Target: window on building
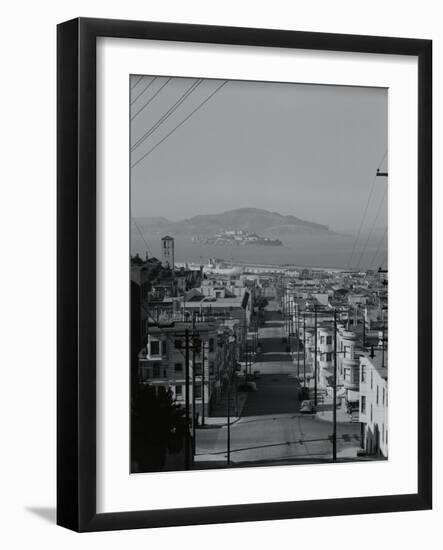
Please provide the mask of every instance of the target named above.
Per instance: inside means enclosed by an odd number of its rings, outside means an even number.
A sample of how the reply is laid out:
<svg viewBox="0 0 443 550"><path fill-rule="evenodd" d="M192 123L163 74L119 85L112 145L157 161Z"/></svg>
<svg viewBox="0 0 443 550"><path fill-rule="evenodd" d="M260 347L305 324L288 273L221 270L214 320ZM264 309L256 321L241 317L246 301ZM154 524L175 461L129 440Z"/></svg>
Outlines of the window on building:
<svg viewBox="0 0 443 550"><path fill-rule="evenodd" d="M346 346L345 344L344 348L344 352L343 356L346 357L348 355L349 357L350 351L350 346Z"/></svg>
<svg viewBox="0 0 443 550"><path fill-rule="evenodd" d="M365 365L361 365L361 382L365 382L366 380L366 367Z"/></svg>
<svg viewBox="0 0 443 550"><path fill-rule="evenodd" d="M162 341L162 355L166 355L167 351L167 343L164 339L164 341Z"/></svg>
<svg viewBox="0 0 443 550"><path fill-rule="evenodd" d="M382 427L382 441L386 440L385 439L385 427L383 422Z"/></svg>
<svg viewBox="0 0 443 550"><path fill-rule="evenodd" d="M160 375L160 365L158 364L153 366L153 377L154 377L158 378Z"/></svg>
<svg viewBox="0 0 443 550"><path fill-rule="evenodd" d="M214 364L214 362L210 362L209 365L209 372L210 376L213 376L215 371Z"/></svg>
<svg viewBox="0 0 443 550"><path fill-rule="evenodd" d="M181 349L182 347L182 340L180 339L175 339L174 344L175 349Z"/></svg>
<svg viewBox="0 0 443 550"><path fill-rule="evenodd" d="M142 366L141 368L140 366L140 377L142 381L144 381L148 380L150 376L149 375L149 369Z"/></svg>
<svg viewBox="0 0 443 550"><path fill-rule="evenodd" d="M167 378L167 370L165 367L163 370L163 377L166 378Z"/></svg>
<svg viewBox="0 0 443 550"><path fill-rule="evenodd" d="M382 405L385 405L385 389L383 386L382 391Z"/></svg>
<svg viewBox="0 0 443 550"><path fill-rule="evenodd" d="M370 413L370 419L372 423L373 420L373 406L371 402Z"/></svg>
<svg viewBox="0 0 443 550"><path fill-rule="evenodd" d="M196 384L198 385L195 385L194 390L195 394L195 398L201 398L202 394L202 389L200 384Z"/></svg>
<svg viewBox="0 0 443 550"><path fill-rule="evenodd" d="M329 345L333 344L332 343L332 336L327 336L326 340L326 344Z"/></svg>
<svg viewBox="0 0 443 550"><path fill-rule="evenodd" d="M388 429L386 429L385 434L385 442L387 445L388 441Z"/></svg>
<svg viewBox="0 0 443 550"><path fill-rule="evenodd" d="M361 412L362 414L366 414L366 396L362 395L361 398Z"/></svg>
<svg viewBox="0 0 443 550"><path fill-rule="evenodd" d="M326 360L327 362L331 362L332 358L332 353L326 353Z"/></svg>
<svg viewBox="0 0 443 550"><path fill-rule="evenodd" d="M160 342L156 340L152 340L151 342L150 340L150 355L159 355L160 351Z"/></svg>
<svg viewBox="0 0 443 550"><path fill-rule="evenodd" d="M200 362L196 362L194 366L194 375L197 376L201 376L202 372L202 364Z"/></svg>
<svg viewBox="0 0 443 550"><path fill-rule="evenodd" d="M351 372L349 368L345 368L344 371L344 380L346 381L350 381L351 379Z"/></svg>
<svg viewBox="0 0 443 550"><path fill-rule="evenodd" d="M322 336L320 338L320 344L324 344L325 342L325 338L326 337Z"/></svg>
<svg viewBox="0 0 443 550"><path fill-rule="evenodd" d="M175 393L176 397L181 397L183 393L183 387L181 386L176 386L175 389Z"/></svg>
<svg viewBox="0 0 443 550"><path fill-rule="evenodd" d="M370 383L371 391L373 388L373 372L371 369Z"/></svg>
<svg viewBox="0 0 443 550"><path fill-rule="evenodd" d="M214 340L215 339L211 338L209 340L208 346L208 350L210 353L214 352Z"/></svg>
<svg viewBox="0 0 443 550"><path fill-rule="evenodd" d="M175 363L174 368L175 372L182 372L183 370L183 364L181 363Z"/></svg>

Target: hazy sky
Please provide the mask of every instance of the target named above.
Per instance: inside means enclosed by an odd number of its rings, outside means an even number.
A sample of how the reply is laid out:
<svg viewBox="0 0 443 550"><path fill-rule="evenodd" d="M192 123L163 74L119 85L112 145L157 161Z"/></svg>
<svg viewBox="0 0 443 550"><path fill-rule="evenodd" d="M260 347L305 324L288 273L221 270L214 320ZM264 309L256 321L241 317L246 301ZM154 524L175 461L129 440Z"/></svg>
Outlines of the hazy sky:
<svg viewBox="0 0 443 550"><path fill-rule="evenodd" d="M306 220L325 224L337 231L357 232L377 168L387 169L387 89L238 81L227 81L213 96L209 97L224 81L181 78L131 76L131 134L132 148L131 191L132 217L162 216L174 220L243 207L255 207L294 215ZM387 179L377 177L367 215L370 225L381 205L376 227L386 227L387 208L385 195ZM184 99L166 120L160 119L180 99ZM172 130L207 98L209 99L177 129ZM164 141L151 151L165 137Z"/></svg>

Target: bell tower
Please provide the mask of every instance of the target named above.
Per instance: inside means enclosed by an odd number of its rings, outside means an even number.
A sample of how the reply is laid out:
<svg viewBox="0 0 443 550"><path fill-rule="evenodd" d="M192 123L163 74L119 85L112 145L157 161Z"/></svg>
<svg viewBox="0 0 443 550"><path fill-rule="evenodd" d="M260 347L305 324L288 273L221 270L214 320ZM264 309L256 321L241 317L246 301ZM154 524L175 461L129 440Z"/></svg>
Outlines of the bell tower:
<svg viewBox="0 0 443 550"><path fill-rule="evenodd" d="M162 257L162 263L164 267L168 267L173 270L175 265L174 260L174 240L171 236L166 236L161 239Z"/></svg>

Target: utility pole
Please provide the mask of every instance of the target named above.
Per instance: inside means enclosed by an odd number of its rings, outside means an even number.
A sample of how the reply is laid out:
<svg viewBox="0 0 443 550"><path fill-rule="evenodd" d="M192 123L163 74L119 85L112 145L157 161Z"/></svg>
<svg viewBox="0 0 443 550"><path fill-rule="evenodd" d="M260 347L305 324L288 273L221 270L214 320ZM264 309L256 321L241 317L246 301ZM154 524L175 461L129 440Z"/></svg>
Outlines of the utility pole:
<svg viewBox="0 0 443 550"><path fill-rule="evenodd" d="M230 417L230 393L231 375L232 373L230 371L229 375L227 393L227 465L230 466L230 442L231 444L230 437L230 422L231 424Z"/></svg>
<svg viewBox="0 0 443 550"><path fill-rule="evenodd" d="M333 388L333 433L332 437L333 451L333 459L335 462L337 455L337 422L336 413L337 391L337 313L334 309L334 365Z"/></svg>
<svg viewBox="0 0 443 550"><path fill-rule="evenodd" d="M249 344L247 340L246 345L246 372L248 376L251 374L250 370L250 359Z"/></svg>
<svg viewBox="0 0 443 550"><path fill-rule="evenodd" d="M289 301L289 325L288 329L289 337L289 349L291 353L292 351L292 344L293 324L293 301Z"/></svg>
<svg viewBox="0 0 443 550"><path fill-rule="evenodd" d="M282 307L283 327L283 331L286 332L286 290L282 281Z"/></svg>
<svg viewBox="0 0 443 550"><path fill-rule="evenodd" d="M306 387L306 312L303 312L303 379L304 387Z"/></svg>
<svg viewBox="0 0 443 550"><path fill-rule="evenodd" d="M299 379L300 375L300 358L299 349L300 345L299 324L299 314L298 303L297 305L297 376Z"/></svg>
<svg viewBox="0 0 443 550"><path fill-rule="evenodd" d="M245 369L245 385L247 381L247 370L248 372L247 366L248 368L247 359L247 333L246 316L244 320L243 330L244 334L244 349Z"/></svg>
<svg viewBox="0 0 443 550"><path fill-rule="evenodd" d="M202 416L201 425L204 426L205 422L205 355L204 353L205 347L203 339L201 342L202 365L202 372L201 376L202 376L201 380L202 386Z"/></svg>
<svg viewBox="0 0 443 550"><path fill-rule="evenodd" d="M314 331L315 329L314 338L314 402L316 408L317 406L317 305L314 305Z"/></svg>
<svg viewBox="0 0 443 550"><path fill-rule="evenodd" d="M363 347L366 348L366 327L365 316L363 312L362 322L363 320Z"/></svg>
<svg viewBox="0 0 443 550"><path fill-rule="evenodd" d="M382 309L382 368L384 368L385 364L385 321L383 311Z"/></svg>
<svg viewBox="0 0 443 550"><path fill-rule="evenodd" d="M185 449L185 469L188 470L190 469L190 445L189 428L190 420L189 416L190 410L190 404L189 385L190 381L189 362L189 331L187 328L185 331L185 410L186 426Z"/></svg>
<svg viewBox="0 0 443 550"><path fill-rule="evenodd" d="M195 456L196 446L196 403L195 388L196 384L195 373L195 333L193 330L193 335L192 358L192 414L193 420L192 418L193 436L193 451Z"/></svg>

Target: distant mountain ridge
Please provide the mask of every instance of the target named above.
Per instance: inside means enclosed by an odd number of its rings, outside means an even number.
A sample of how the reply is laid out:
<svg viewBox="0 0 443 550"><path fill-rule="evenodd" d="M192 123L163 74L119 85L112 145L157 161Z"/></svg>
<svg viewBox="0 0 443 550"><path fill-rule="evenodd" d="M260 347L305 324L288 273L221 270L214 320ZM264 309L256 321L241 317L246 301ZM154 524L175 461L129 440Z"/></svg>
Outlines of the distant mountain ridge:
<svg viewBox="0 0 443 550"><path fill-rule="evenodd" d="M328 226L300 219L292 215L283 215L278 213L256 208L239 208L216 214L204 214L195 216L191 218L175 222L169 220L163 217L145 217L135 218L136 223L144 233L159 234L199 236L211 236L221 231L234 230L245 230L256 233L262 236L277 237L282 237L286 235L331 233Z"/></svg>

